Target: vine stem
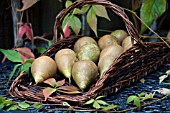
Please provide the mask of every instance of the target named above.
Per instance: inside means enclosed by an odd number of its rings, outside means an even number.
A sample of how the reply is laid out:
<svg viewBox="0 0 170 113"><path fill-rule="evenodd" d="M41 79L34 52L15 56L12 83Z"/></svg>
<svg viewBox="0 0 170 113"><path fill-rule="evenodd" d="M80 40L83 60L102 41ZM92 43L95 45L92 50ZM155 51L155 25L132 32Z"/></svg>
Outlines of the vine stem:
<svg viewBox="0 0 170 113"><path fill-rule="evenodd" d="M137 16L137 14L133 11L126 8L122 8L125 10L135 15L142 23L143 24L153 33L159 38L170 48L170 45L161 37L154 31L141 19L139 18L141 17Z"/></svg>

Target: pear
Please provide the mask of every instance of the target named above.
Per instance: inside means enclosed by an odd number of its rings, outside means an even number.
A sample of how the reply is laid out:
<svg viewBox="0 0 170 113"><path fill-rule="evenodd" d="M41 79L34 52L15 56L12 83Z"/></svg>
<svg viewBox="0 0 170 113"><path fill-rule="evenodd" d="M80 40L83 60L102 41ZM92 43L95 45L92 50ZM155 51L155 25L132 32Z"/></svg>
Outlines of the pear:
<svg viewBox="0 0 170 113"><path fill-rule="evenodd" d="M96 63L98 60L100 54L100 50L98 46L92 43L91 44L87 44L81 47L77 55L79 60L91 60Z"/></svg>
<svg viewBox="0 0 170 113"><path fill-rule="evenodd" d="M69 83L71 83L71 73L73 65L78 59L74 56L70 54L62 54L64 55L60 55L60 57L58 57L55 59L59 72L63 74L65 77L69 79Z"/></svg>
<svg viewBox="0 0 170 113"><path fill-rule="evenodd" d="M51 58L47 56L43 56L36 58L33 62L31 66L31 72L36 84L40 83L47 79L52 77L55 76L56 72L57 74L57 66L54 60Z"/></svg>
<svg viewBox="0 0 170 113"><path fill-rule="evenodd" d="M110 56L117 57L121 54L122 54L124 50L120 45L116 44L114 45L112 45L105 48L101 51L100 55L100 59L99 60L103 57L106 56Z"/></svg>
<svg viewBox="0 0 170 113"><path fill-rule="evenodd" d="M85 89L93 82L95 81L98 75L98 68L95 63L89 60L83 60L76 62L73 66L72 71L72 75L73 79L80 89L84 90Z"/></svg>
<svg viewBox="0 0 170 113"><path fill-rule="evenodd" d="M115 30L111 33L111 35L116 37L118 39L120 46L124 38L128 36L128 34L125 30L119 29Z"/></svg>
<svg viewBox="0 0 170 113"><path fill-rule="evenodd" d="M74 45L74 50L77 54L78 52L83 45L84 47L84 45L92 43L97 45L97 43L92 37L84 36L86 37L82 37L78 39Z"/></svg>
<svg viewBox="0 0 170 113"><path fill-rule="evenodd" d="M56 60L59 56L60 58L60 55L66 54L70 54L76 57L76 53L71 49L67 48L65 48L60 50L55 54L55 58Z"/></svg>
<svg viewBox="0 0 170 113"><path fill-rule="evenodd" d="M107 69L108 71L109 66L112 64L116 57L112 56L105 56L101 58L98 63L98 67L100 72L100 76L101 78L103 74Z"/></svg>
<svg viewBox="0 0 170 113"><path fill-rule="evenodd" d="M131 39L132 40L131 36L127 36L122 42L122 46L124 50L125 51L129 49L133 46L132 43ZM136 43L136 41L134 39L135 42L133 43Z"/></svg>
<svg viewBox="0 0 170 113"><path fill-rule="evenodd" d="M100 49L101 50L106 47L111 45L118 44L118 39L116 37L109 34L107 34L103 36L98 40L98 44Z"/></svg>

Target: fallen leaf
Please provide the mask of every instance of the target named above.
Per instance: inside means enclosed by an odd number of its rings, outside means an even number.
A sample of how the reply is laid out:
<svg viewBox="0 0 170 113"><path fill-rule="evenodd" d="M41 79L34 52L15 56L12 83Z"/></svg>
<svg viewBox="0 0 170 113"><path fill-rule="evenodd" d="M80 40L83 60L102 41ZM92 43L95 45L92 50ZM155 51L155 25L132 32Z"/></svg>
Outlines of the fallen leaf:
<svg viewBox="0 0 170 113"><path fill-rule="evenodd" d="M43 90L43 94L45 98L45 102L46 101L48 97L56 91L56 89L54 88L48 87L44 89Z"/></svg>
<svg viewBox="0 0 170 113"><path fill-rule="evenodd" d="M65 84L65 79L64 79L60 81L58 81L56 82L56 86L54 87L59 87Z"/></svg>
<svg viewBox="0 0 170 113"><path fill-rule="evenodd" d="M56 88L61 90L70 91L70 92L73 91L78 91L80 89L74 86L62 86L58 88Z"/></svg>
<svg viewBox="0 0 170 113"><path fill-rule="evenodd" d="M143 78L139 80L141 81L140 82L144 84L145 83L145 79Z"/></svg>
<svg viewBox="0 0 170 113"><path fill-rule="evenodd" d="M150 94L145 94L145 97L142 97L142 101L149 99L152 99L155 93L148 93Z"/></svg>
<svg viewBox="0 0 170 113"><path fill-rule="evenodd" d="M168 73L167 75L163 75L159 77L159 84L163 81L168 77Z"/></svg>
<svg viewBox="0 0 170 113"><path fill-rule="evenodd" d="M50 85L50 86L55 87L56 87L56 80L54 78L50 78L44 81L43 82Z"/></svg>
<svg viewBox="0 0 170 113"><path fill-rule="evenodd" d="M157 90L154 90L154 91L164 95L170 95L170 89L165 88L161 88Z"/></svg>

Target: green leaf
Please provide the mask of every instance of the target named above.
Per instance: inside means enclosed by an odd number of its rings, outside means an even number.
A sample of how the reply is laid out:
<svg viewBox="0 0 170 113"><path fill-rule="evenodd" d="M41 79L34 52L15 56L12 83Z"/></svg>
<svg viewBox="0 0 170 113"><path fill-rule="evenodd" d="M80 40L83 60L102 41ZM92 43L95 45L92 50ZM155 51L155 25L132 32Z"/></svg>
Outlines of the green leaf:
<svg viewBox="0 0 170 113"><path fill-rule="evenodd" d="M34 102L33 107L37 109L41 109L42 108L42 104L40 103L35 103Z"/></svg>
<svg viewBox="0 0 170 113"><path fill-rule="evenodd" d="M140 17L149 27L153 22L153 21L157 19L159 17L165 12L166 8L166 0L145 0L142 4L140 11ZM143 23L141 26L140 34L143 34L147 28Z"/></svg>
<svg viewBox="0 0 170 113"><path fill-rule="evenodd" d="M29 73L29 68L30 68L32 64L31 63L27 63L22 66L22 70L20 71L25 71L28 75Z"/></svg>
<svg viewBox="0 0 170 113"><path fill-rule="evenodd" d="M106 105L108 105L108 103L104 102L106 101L100 100L96 100L99 104Z"/></svg>
<svg viewBox="0 0 170 113"><path fill-rule="evenodd" d="M8 85L10 80L11 80L17 68L22 65L23 64L16 64L13 69L13 70L10 74L7 84ZM20 68L21 68L22 67L20 67Z"/></svg>
<svg viewBox="0 0 170 113"><path fill-rule="evenodd" d="M51 40L48 42L48 46L51 46L53 44L53 40Z"/></svg>
<svg viewBox="0 0 170 113"><path fill-rule="evenodd" d="M136 98L138 96L131 95L133 96L129 96L127 100L127 103L129 103L133 101L135 97Z"/></svg>
<svg viewBox="0 0 170 113"><path fill-rule="evenodd" d="M72 1L68 0L67 0L65 4L65 7L68 8L72 3Z"/></svg>
<svg viewBox="0 0 170 113"><path fill-rule="evenodd" d="M110 19L107 12L105 7L101 5L92 5L92 7L95 12L97 16L105 18L110 21Z"/></svg>
<svg viewBox="0 0 170 113"><path fill-rule="evenodd" d="M106 111L117 108L118 106L119 105L110 104L106 106L101 106L102 110L106 110Z"/></svg>
<svg viewBox="0 0 170 113"><path fill-rule="evenodd" d="M93 99L92 99L88 100L88 101L84 103L84 105L91 104L96 100Z"/></svg>
<svg viewBox="0 0 170 113"><path fill-rule="evenodd" d="M142 107L140 105L140 98L139 97L135 97L134 100L134 106L135 104L138 108Z"/></svg>
<svg viewBox="0 0 170 113"><path fill-rule="evenodd" d="M43 82L50 85L50 86L55 87L56 87L56 80L54 78L50 78L44 81Z"/></svg>
<svg viewBox="0 0 170 113"><path fill-rule="evenodd" d="M25 63L31 63L32 64L34 60L35 59L25 59Z"/></svg>
<svg viewBox="0 0 170 113"><path fill-rule="evenodd" d="M44 89L43 90L43 94L45 98L45 102L49 96L57 90L54 88L48 87Z"/></svg>
<svg viewBox="0 0 170 113"><path fill-rule="evenodd" d="M94 8L90 8L90 9L87 14L87 22L89 25L91 29L92 29L96 36L97 36L97 19L96 14L93 9Z"/></svg>
<svg viewBox="0 0 170 113"><path fill-rule="evenodd" d="M17 51L13 50L8 50L0 49L0 50L8 59L9 60L13 62L22 62L22 60L21 56Z"/></svg>
<svg viewBox="0 0 170 113"><path fill-rule="evenodd" d="M81 22L79 18L73 15L72 16L70 19L70 20L69 24L72 29L76 35L78 35L80 31L81 27Z"/></svg>
<svg viewBox="0 0 170 113"><path fill-rule="evenodd" d="M18 106L23 109L27 109L31 106L27 103L23 102L19 102L18 105Z"/></svg>
<svg viewBox="0 0 170 113"><path fill-rule="evenodd" d="M37 48L38 52L42 54L43 53L46 51L46 48L42 47L37 47L36 50Z"/></svg>
<svg viewBox="0 0 170 113"><path fill-rule="evenodd" d="M81 10L77 8L75 8L73 12L73 14L82 14L85 13Z"/></svg>
<svg viewBox="0 0 170 113"><path fill-rule="evenodd" d="M64 28L64 26L68 23L69 23L71 15L70 17L70 13L68 13L64 18L63 22L62 23L62 28Z"/></svg>
<svg viewBox="0 0 170 113"><path fill-rule="evenodd" d="M85 13L89 10L90 6L91 5L85 5L81 8L81 12L82 10L84 14Z"/></svg>
<svg viewBox="0 0 170 113"><path fill-rule="evenodd" d="M152 99L154 95L155 94L150 93L148 94L146 94L145 97L142 98L142 101L144 101L148 99Z"/></svg>
<svg viewBox="0 0 170 113"><path fill-rule="evenodd" d="M65 84L65 79L61 80L56 82L56 86L54 87L59 87Z"/></svg>
<svg viewBox="0 0 170 113"><path fill-rule="evenodd" d="M98 96L98 98L97 96L95 100L97 100L101 98L104 98L106 96Z"/></svg>
<svg viewBox="0 0 170 113"><path fill-rule="evenodd" d="M4 103L0 103L0 110L4 108L5 106L5 104Z"/></svg>
<svg viewBox="0 0 170 113"><path fill-rule="evenodd" d="M16 105L12 105L14 106L10 106L7 110L8 111L15 110L19 107Z"/></svg>
<svg viewBox="0 0 170 113"><path fill-rule="evenodd" d="M138 95L139 98L145 95L147 93L143 92L139 94Z"/></svg>
<svg viewBox="0 0 170 113"><path fill-rule="evenodd" d="M166 71L166 74L170 75L170 69Z"/></svg>
<svg viewBox="0 0 170 113"><path fill-rule="evenodd" d="M94 101L93 106L94 108L99 109L101 107L97 101Z"/></svg>

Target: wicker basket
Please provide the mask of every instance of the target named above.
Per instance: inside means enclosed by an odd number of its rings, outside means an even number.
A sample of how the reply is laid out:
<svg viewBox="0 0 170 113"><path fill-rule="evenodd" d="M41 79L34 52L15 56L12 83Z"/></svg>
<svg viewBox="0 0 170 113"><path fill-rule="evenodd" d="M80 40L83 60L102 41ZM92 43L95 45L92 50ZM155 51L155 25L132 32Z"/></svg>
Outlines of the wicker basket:
<svg viewBox="0 0 170 113"><path fill-rule="evenodd" d="M73 105L80 106L85 102L90 99L100 95L107 96L110 94L117 92L121 89L129 86L133 83L139 80L150 73L154 71L164 63L170 60L170 50L165 43L161 42L142 42L139 36L137 31L124 12L123 8L120 7L110 2L103 0L80 0L75 2L69 7L61 11L57 16L54 28L54 39L57 39L57 34L64 34L61 28L61 24L64 18L69 12L75 8L80 7L87 4L99 4L111 9L115 13L122 18L124 22L128 32L137 43L133 47L122 54L116 59L113 62L107 71L106 70L102 77L97 79L95 83L86 91L81 94L77 94L73 95L56 93L50 97L45 101L51 103L55 103L59 105L63 105L63 102L68 102ZM31 84L34 82L33 79L24 72L22 72L13 82L10 88L10 93L12 96L29 100L40 101L45 102L42 91L45 88L41 85L37 85ZM59 41L48 48L42 55L46 55L54 58L55 53L59 50L63 48L73 48L74 44L79 37L77 36L70 36L69 38Z"/></svg>

